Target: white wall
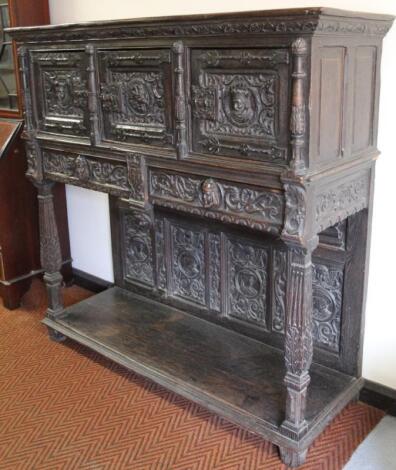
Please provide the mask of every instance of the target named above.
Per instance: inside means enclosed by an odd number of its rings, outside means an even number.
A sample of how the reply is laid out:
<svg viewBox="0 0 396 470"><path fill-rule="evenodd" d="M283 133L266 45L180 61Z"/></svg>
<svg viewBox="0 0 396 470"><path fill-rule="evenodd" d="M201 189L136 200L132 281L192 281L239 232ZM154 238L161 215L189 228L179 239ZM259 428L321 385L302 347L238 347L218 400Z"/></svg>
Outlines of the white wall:
<svg viewBox="0 0 396 470"><path fill-rule="evenodd" d="M394 217L395 185L393 176L396 172L396 161L393 149L394 140L393 135L396 131L395 115L396 105L396 87L394 83L396 75L396 24L385 39L383 56L379 138L379 148L383 152L377 166L376 190L374 211L370 274L368 291L363 375L368 378L396 389L396 310L393 288L396 292L396 250L388 250L388 243L393 242L392 235L396 233L396 218ZM166 15L201 13L295 7L301 7L322 5L353 10L396 14L396 0L324 0L311 2L307 0L246 0L242 3L237 0L197 0L188 2L184 0L148 0L137 2L129 0L49 0L52 23L56 23ZM76 188L68 188L67 193L72 253L75 267L112 281L111 260L107 197L101 194Z"/></svg>

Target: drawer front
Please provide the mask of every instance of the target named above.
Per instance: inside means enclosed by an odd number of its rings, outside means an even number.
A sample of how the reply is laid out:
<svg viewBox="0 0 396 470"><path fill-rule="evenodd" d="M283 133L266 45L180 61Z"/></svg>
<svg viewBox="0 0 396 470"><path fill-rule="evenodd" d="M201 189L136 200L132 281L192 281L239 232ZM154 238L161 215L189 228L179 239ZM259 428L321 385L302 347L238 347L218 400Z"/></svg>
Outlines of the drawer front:
<svg viewBox="0 0 396 470"><path fill-rule="evenodd" d="M287 160L287 140L288 136L287 113L289 98L289 52L285 49L193 49L191 53L191 65L192 73L191 84L193 151L211 155L216 154L247 159L264 160L283 163Z"/></svg>
<svg viewBox="0 0 396 470"><path fill-rule="evenodd" d="M232 183L220 180L193 175L169 172L158 169L150 169L149 174L149 193L151 202L156 205L219 220L223 222L240 225L272 233L279 234L283 222L284 206L284 200L282 192L267 190L260 188Z"/></svg>
<svg viewBox="0 0 396 470"><path fill-rule="evenodd" d="M38 129L42 131L73 136L84 137L89 135L88 91L87 74L87 63L84 51L38 51L32 53L32 59L34 70L33 74L37 96L37 105Z"/></svg>
<svg viewBox="0 0 396 470"><path fill-rule="evenodd" d="M130 178L128 172L127 162L120 161L108 160L103 158L77 154L56 150L43 149L42 154L44 175L52 180L75 185L112 194L116 196L130 197L132 189Z"/></svg>
<svg viewBox="0 0 396 470"><path fill-rule="evenodd" d="M174 142L172 95L171 60L171 51L167 49L152 50L148 49L126 49L122 50L98 50L99 81L100 85L100 104L103 121L104 139L129 143L141 143L170 147Z"/></svg>

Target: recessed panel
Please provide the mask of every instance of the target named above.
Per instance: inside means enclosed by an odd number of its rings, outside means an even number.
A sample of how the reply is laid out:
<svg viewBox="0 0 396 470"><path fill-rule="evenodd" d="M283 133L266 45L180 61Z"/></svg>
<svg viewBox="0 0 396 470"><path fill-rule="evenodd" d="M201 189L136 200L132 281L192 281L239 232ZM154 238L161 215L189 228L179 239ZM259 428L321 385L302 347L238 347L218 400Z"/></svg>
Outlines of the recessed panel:
<svg viewBox="0 0 396 470"><path fill-rule="evenodd" d="M171 146L174 139L172 125L173 114L172 105L171 54L169 50L147 50L126 49L122 50L98 50L98 57L100 81L100 103L102 114L104 139L129 143L140 143L154 145Z"/></svg>
<svg viewBox="0 0 396 470"><path fill-rule="evenodd" d="M288 74L289 52L285 49L205 49L196 49L191 52L192 83L191 90L193 145L193 151L211 155L223 155L243 158L283 162L287 159L286 150L286 140L287 119L285 113L288 100Z"/></svg>
<svg viewBox="0 0 396 470"><path fill-rule="evenodd" d="M43 131L79 137L89 136L88 92L87 73L87 65L84 52L80 51L32 52L32 60L35 72L34 77L36 89L38 96L38 128Z"/></svg>

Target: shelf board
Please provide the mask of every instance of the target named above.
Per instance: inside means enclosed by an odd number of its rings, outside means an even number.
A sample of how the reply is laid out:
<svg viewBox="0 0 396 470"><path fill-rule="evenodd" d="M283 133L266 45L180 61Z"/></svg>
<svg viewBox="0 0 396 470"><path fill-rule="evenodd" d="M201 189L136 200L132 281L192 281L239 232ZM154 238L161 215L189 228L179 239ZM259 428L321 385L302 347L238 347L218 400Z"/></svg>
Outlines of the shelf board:
<svg viewBox="0 0 396 470"><path fill-rule="evenodd" d="M285 371L283 353L260 342L166 305L151 300L117 287L113 287L66 309L63 317L55 320L43 319L44 324L83 344L120 364L213 411L279 445L286 444L291 447L295 444L280 432L279 427L285 414L285 388L283 382ZM321 366L313 365L306 412L310 430L298 447L308 446L327 424L358 392L362 384L360 380Z"/></svg>

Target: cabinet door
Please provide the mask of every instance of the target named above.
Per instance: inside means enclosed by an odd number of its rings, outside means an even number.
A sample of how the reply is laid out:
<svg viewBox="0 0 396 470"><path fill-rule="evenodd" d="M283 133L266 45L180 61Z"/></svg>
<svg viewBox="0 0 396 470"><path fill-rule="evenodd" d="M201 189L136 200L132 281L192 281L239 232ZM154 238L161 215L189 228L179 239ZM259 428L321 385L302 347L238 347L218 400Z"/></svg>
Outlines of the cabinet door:
<svg viewBox="0 0 396 470"><path fill-rule="evenodd" d="M215 154L246 159L266 160L285 163L287 156L287 111L289 99L289 53L285 48L267 49L195 49L191 51L192 87L191 93L192 115L193 151L205 154Z"/></svg>
<svg viewBox="0 0 396 470"><path fill-rule="evenodd" d="M32 55L34 70L34 78L37 97L37 109L38 129L42 131L80 137L89 136L88 92L87 75L87 65L84 51L34 51Z"/></svg>
<svg viewBox="0 0 396 470"><path fill-rule="evenodd" d="M174 143L173 124L171 62L171 55L170 50L164 49L155 50L151 49L124 49L122 50L99 50L98 53L101 108L102 112L104 139L129 143L139 143L169 147Z"/></svg>

